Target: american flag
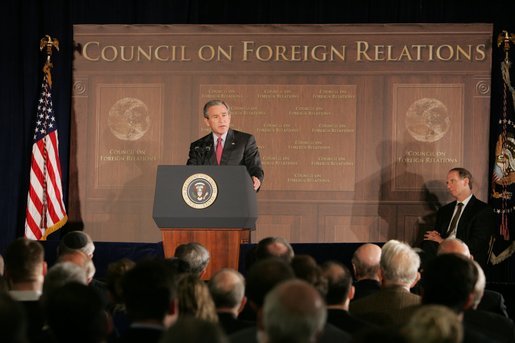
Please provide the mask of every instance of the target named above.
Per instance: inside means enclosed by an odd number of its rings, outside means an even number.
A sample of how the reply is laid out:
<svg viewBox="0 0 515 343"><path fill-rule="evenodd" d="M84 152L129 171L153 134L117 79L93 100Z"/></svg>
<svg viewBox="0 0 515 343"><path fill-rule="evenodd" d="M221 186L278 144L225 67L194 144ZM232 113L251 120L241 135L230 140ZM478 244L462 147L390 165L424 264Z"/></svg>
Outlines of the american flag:
<svg viewBox="0 0 515 343"><path fill-rule="evenodd" d="M45 240L48 235L62 227L67 222L67 215L63 200L58 142L58 134L56 120L53 110L51 91L51 76L50 72L51 64L47 63L44 68L45 75L42 84L36 115L36 125L33 138L32 156L30 176L30 185L27 202L25 229L25 237L36 240Z"/></svg>

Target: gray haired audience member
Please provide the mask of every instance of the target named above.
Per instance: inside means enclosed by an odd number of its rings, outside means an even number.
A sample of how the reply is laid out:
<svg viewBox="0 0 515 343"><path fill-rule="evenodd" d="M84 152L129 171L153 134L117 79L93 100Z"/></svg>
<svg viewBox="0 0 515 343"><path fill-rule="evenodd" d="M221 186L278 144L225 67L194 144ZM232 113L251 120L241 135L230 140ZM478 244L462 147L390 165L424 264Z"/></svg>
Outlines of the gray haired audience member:
<svg viewBox="0 0 515 343"><path fill-rule="evenodd" d="M264 304L263 317L265 332L268 339L268 343L283 343L287 342L304 343L316 342L321 334L324 328L327 316L325 304L319 292L307 282L295 279L283 282L277 286L266 296Z"/></svg>
<svg viewBox="0 0 515 343"><path fill-rule="evenodd" d="M200 278L205 272L207 267L210 260L210 254L208 250L201 244L196 242L182 244L177 247L175 251L174 256L188 263L191 273L196 275Z"/></svg>
<svg viewBox="0 0 515 343"><path fill-rule="evenodd" d="M43 285L43 290L42 299L43 303L48 296L48 295L66 284L72 282L78 283L86 285L88 281L85 269L78 265L74 263L70 262L61 262L55 264L49 269L47 273Z"/></svg>
<svg viewBox="0 0 515 343"><path fill-rule="evenodd" d="M390 240L383 245L381 254L380 267L382 279L382 287L378 292L350 303L350 312L366 320L378 325L390 325L403 323L407 319L400 310L412 305L416 305L420 303L420 296L410 293L410 288L414 286L420 277L418 270L420 263L419 255L406 243L395 240Z"/></svg>
<svg viewBox="0 0 515 343"><path fill-rule="evenodd" d="M463 330L461 321L457 314L444 306L438 305L427 305L417 309L408 321L402 330L404 334L411 343L461 343L463 338Z"/></svg>

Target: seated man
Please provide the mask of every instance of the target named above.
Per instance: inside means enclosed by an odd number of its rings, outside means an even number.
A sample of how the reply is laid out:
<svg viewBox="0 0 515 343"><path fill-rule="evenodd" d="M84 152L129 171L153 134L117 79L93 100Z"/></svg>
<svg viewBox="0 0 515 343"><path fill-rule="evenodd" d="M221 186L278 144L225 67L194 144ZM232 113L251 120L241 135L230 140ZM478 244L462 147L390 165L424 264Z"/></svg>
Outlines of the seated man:
<svg viewBox="0 0 515 343"><path fill-rule="evenodd" d="M469 248L476 261L484 268L488 261L488 252L490 239L494 231L496 221L493 211L490 206L476 198L472 193L473 183L472 174L467 170L463 168L453 168L448 172L447 179L447 186L449 193L456 200L442 207L438 211L434 229L425 233L424 237L423 248L429 256L434 256L438 245L446 238L460 238Z"/></svg>

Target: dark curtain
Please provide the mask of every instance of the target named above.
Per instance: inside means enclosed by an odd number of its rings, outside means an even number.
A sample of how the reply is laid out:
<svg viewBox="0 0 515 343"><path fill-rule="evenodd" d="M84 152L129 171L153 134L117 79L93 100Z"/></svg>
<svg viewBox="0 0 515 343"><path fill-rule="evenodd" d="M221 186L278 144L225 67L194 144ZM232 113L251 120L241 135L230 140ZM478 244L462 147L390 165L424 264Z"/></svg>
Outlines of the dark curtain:
<svg viewBox="0 0 515 343"><path fill-rule="evenodd" d="M0 214L2 221L0 228L0 253L15 237L23 235L35 109L42 77L43 54L39 52L39 41L46 33L60 40L60 51L53 56L53 100L58 122L64 191L67 197L69 154L73 43L73 24L270 24L319 23L456 23L479 22L494 23L494 37L503 29L515 32L515 4L513 0L486 1L482 0L460 1L438 0L359 0L355 1L333 0L262 0L252 1L230 0L17 0L4 0L1 5L3 16L1 23L3 49L0 59L2 82L0 89L1 112L0 123L1 168L0 173ZM492 87L492 111L499 110L501 82L498 64L502 56L495 46L494 55ZM59 236L61 229L53 235Z"/></svg>

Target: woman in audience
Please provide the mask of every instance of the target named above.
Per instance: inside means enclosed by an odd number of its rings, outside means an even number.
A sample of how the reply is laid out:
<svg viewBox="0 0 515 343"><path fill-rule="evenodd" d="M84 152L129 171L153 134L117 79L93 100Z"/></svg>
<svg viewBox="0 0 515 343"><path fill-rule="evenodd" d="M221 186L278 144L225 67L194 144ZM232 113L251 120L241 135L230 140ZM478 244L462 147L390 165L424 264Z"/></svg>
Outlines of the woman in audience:
<svg viewBox="0 0 515 343"><path fill-rule="evenodd" d="M218 322L218 318L213 300L212 299L207 285L195 275L191 274L186 274L178 280L178 284L179 314L180 317L189 315L201 319L213 322Z"/></svg>

